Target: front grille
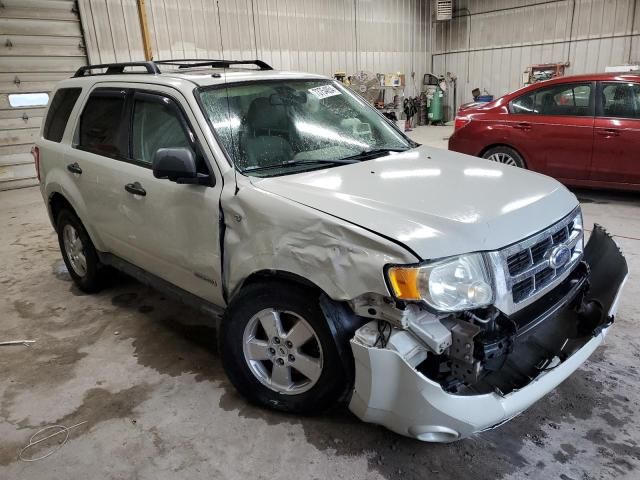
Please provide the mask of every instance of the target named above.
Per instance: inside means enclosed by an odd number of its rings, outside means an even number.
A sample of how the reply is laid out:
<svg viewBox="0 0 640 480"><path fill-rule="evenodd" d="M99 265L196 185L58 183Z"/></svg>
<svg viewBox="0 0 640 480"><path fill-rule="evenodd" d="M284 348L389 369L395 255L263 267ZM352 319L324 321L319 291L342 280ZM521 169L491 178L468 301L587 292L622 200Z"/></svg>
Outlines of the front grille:
<svg viewBox="0 0 640 480"><path fill-rule="evenodd" d="M582 255L582 241L583 233L580 222L576 222L576 218L580 213L577 208L573 213L545 230L499 252L499 257L502 261L506 278L507 295L511 296L511 310L514 311L530 303L557 284L575 267ZM569 261L560 267L553 268L549 261L549 256L552 249L560 245L565 245L571 250L571 256Z"/></svg>
<svg viewBox="0 0 640 480"><path fill-rule="evenodd" d="M536 244L530 248L532 258L534 264L539 263L543 259L545 254L549 249L549 248L553 246L553 242L551 238L545 238L545 239Z"/></svg>
<svg viewBox="0 0 640 480"><path fill-rule="evenodd" d="M523 250L519 252L510 256L507 261L508 263L508 268L511 275L515 275L524 270L528 266L532 264L531 256L529 250Z"/></svg>
<svg viewBox="0 0 640 480"><path fill-rule="evenodd" d="M555 270L551 268L547 268L535 274L534 279L536 287L540 288L546 286L549 282L555 275Z"/></svg>
<svg viewBox="0 0 640 480"><path fill-rule="evenodd" d="M568 232L566 228L565 228L552 235L552 242L553 244L557 244L565 242L568 238Z"/></svg>
<svg viewBox="0 0 640 480"><path fill-rule="evenodd" d="M514 302L519 302L529 296L533 290L534 284L533 278L528 278L515 284L512 289L512 293Z"/></svg>

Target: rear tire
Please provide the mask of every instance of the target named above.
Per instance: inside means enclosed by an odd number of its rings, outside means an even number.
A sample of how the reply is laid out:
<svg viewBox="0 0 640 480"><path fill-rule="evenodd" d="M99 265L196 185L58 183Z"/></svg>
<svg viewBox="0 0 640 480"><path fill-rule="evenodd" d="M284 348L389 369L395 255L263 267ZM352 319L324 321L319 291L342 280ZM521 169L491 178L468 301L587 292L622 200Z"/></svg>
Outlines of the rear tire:
<svg viewBox="0 0 640 480"><path fill-rule="evenodd" d="M523 158L517 151L510 147L504 146L499 146L488 149L483 155L483 158L503 164L526 169L526 164Z"/></svg>
<svg viewBox="0 0 640 480"><path fill-rule="evenodd" d="M344 390L346 378L336 345L318 301L318 295L314 295L313 291L294 284L275 282L260 282L247 285L232 302L228 309L221 327L221 355L224 368L230 380L239 392L252 403L277 410L298 413L312 413L321 411L336 402Z"/></svg>
<svg viewBox="0 0 640 480"><path fill-rule="evenodd" d="M79 218L71 210L65 209L58 214L56 223L60 248L64 262L70 275L79 289L86 293L93 293L99 291L102 284L101 272L102 266L94 246Z"/></svg>

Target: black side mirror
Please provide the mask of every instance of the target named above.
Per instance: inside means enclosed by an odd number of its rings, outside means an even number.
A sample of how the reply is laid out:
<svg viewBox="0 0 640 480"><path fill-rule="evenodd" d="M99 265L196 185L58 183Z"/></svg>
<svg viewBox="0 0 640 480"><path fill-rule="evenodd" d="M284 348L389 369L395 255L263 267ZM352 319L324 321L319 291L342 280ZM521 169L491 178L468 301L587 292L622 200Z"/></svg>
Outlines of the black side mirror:
<svg viewBox="0 0 640 480"><path fill-rule="evenodd" d="M192 151L187 148L161 148L156 151L152 161L152 168L154 177L161 179L167 179L182 184L191 184L210 185L211 183L209 175L199 174L197 171L196 162Z"/></svg>

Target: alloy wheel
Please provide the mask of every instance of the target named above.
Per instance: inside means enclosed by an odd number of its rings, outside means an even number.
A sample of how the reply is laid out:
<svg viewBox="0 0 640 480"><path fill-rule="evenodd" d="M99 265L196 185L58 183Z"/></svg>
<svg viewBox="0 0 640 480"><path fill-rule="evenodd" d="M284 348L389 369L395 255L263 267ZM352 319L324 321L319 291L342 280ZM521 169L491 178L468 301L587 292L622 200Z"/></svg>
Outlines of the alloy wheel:
<svg viewBox="0 0 640 480"><path fill-rule="evenodd" d="M282 394L293 395L302 393L312 388L320 378L323 366L323 354L319 338L309 323L299 315L290 311L282 311L270 308L256 313L246 325L243 336L243 350L245 360L255 378L270 389Z"/></svg>
<svg viewBox="0 0 640 480"><path fill-rule="evenodd" d="M501 152L497 152L487 157L488 160L493 161L504 164L514 166L518 166L518 164L514 158L510 155L506 153Z"/></svg>
<svg viewBox="0 0 640 480"><path fill-rule="evenodd" d="M63 230L63 243L66 254L70 264L76 274L81 277L85 276L87 272L87 262L82 241L76 229L71 224L65 224Z"/></svg>

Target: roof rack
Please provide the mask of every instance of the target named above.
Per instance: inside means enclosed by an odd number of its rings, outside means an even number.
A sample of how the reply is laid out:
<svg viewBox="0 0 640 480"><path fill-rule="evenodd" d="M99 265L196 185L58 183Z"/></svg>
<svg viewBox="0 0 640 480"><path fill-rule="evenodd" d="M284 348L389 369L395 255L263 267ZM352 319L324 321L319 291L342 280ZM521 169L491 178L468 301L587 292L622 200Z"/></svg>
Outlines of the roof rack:
<svg viewBox="0 0 640 480"><path fill-rule="evenodd" d="M74 75L74 77L82 77L87 75L87 71L91 75L103 75L120 74L124 73L124 69L130 67L143 67L146 69L146 73L151 74L161 74L160 70L155 62L146 61L144 62L127 62L90 65L84 66L79 68ZM101 68L106 69L105 73L95 74L90 73L92 70ZM139 72L129 72L132 73L141 73Z"/></svg>
<svg viewBox="0 0 640 480"><path fill-rule="evenodd" d="M168 60L163 60L155 61L156 64L177 66L180 68L208 67L221 68L228 68L235 65L255 65L261 70L274 70L271 66L265 62L260 60L235 60L213 59L172 59Z"/></svg>
<svg viewBox="0 0 640 480"><path fill-rule="evenodd" d="M236 65L255 65L261 70L274 70L269 64L260 60L234 60L212 59L172 59L168 60L129 62L114 63L90 65L81 67L75 72L74 77L82 77L92 75L107 75L127 73L142 73L137 71L131 72L124 72L125 68L134 67L144 67L147 74L158 74L162 73L158 65L167 65L176 66L181 69L200 67L227 68ZM101 73L91 73L91 71L97 69L107 69Z"/></svg>

